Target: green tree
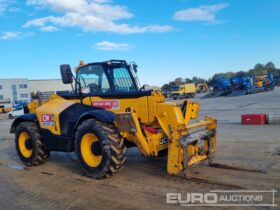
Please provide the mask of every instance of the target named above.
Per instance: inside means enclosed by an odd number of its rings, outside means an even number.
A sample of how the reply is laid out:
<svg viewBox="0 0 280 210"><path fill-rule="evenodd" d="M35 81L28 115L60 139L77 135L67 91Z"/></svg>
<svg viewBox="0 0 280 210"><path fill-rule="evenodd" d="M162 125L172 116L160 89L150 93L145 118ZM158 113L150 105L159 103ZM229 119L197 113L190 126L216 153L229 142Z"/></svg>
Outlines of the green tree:
<svg viewBox="0 0 280 210"><path fill-rule="evenodd" d="M174 80L174 81L176 85L180 85L184 83L183 80L183 78L181 77L177 78Z"/></svg>
<svg viewBox="0 0 280 210"><path fill-rule="evenodd" d="M185 78L185 83L192 83L193 81L191 79L187 78Z"/></svg>
<svg viewBox="0 0 280 210"><path fill-rule="evenodd" d="M241 77L248 76L248 73L243 71L240 71L236 73L235 76Z"/></svg>
<svg viewBox="0 0 280 210"><path fill-rule="evenodd" d="M254 70L264 70L264 65L259 63L255 65Z"/></svg>
<svg viewBox="0 0 280 210"><path fill-rule="evenodd" d="M275 70L276 68L274 64L275 63L269 62L263 67L267 70Z"/></svg>
<svg viewBox="0 0 280 210"><path fill-rule="evenodd" d="M225 76L224 74L225 78L229 78L228 79L235 76L235 73L233 72L227 72L226 74L225 72Z"/></svg>
<svg viewBox="0 0 280 210"><path fill-rule="evenodd" d="M193 77L192 82L193 80L193 83L197 84L201 84L206 82L206 80L202 78L197 77Z"/></svg>
<svg viewBox="0 0 280 210"><path fill-rule="evenodd" d="M174 86L178 86L174 81L170 81L172 82L169 82L169 86L174 87Z"/></svg>
<svg viewBox="0 0 280 210"><path fill-rule="evenodd" d="M171 90L171 86L168 84L164 84L161 88L162 91L170 91Z"/></svg>

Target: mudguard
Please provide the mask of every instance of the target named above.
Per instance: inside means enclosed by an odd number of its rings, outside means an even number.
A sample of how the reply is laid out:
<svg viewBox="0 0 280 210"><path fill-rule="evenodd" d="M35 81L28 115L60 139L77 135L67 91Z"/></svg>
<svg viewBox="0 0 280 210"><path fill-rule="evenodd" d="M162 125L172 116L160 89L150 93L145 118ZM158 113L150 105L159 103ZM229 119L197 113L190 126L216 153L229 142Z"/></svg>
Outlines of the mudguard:
<svg viewBox="0 0 280 210"><path fill-rule="evenodd" d="M113 123L115 120L115 114L113 112L105 110L92 110L94 111L89 111L82 114L77 121L74 127L74 130L78 129L77 128L81 123L82 122L87 119L94 118L98 120L99 121L106 123Z"/></svg>
<svg viewBox="0 0 280 210"><path fill-rule="evenodd" d="M99 121L106 123L110 123L114 122L115 118L115 116L113 112L101 109L95 108L88 106L82 105L78 103L72 105L60 113L59 116L61 134L65 136L67 136L72 139L78 126L85 120L91 118L93 118Z"/></svg>
<svg viewBox="0 0 280 210"><path fill-rule="evenodd" d="M25 121L32 122L36 122L37 120L37 118L35 114L24 114L26 115L22 115L16 118L13 122L11 126L10 133L14 133L16 132L16 128L20 123Z"/></svg>

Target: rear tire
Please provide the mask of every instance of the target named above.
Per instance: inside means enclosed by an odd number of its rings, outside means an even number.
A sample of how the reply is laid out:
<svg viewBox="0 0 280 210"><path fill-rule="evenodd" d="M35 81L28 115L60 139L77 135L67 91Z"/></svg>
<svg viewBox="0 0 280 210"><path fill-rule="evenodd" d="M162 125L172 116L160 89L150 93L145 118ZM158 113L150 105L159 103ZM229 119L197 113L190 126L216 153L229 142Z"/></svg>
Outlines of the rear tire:
<svg viewBox="0 0 280 210"><path fill-rule="evenodd" d="M124 140L118 133L114 126L109 124L102 123L93 119L88 119L81 123L76 132L75 137L75 149L77 156L79 164L84 172L86 176L93 178L98 179L109 177L114 173L120 171L125 161L125 154L126 148L124 144Z"/></svg>
<svg viewBox="0 0 280 210"><path fill-rule="evenodd" d="M15 146L16 146L17 153L20 159L25 165L29 166L33 166L42 164L46 162L50 155L50 152L46 151L44 148L39 131L38 126L33 122L23 122L21 123L20 123L16 130Z"/></svg>

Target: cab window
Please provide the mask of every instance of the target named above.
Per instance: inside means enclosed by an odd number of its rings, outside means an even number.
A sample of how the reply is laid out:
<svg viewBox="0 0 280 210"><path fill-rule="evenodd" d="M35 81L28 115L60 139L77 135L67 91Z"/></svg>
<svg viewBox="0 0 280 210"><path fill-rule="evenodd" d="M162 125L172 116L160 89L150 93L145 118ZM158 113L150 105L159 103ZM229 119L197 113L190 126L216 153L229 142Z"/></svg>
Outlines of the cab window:
<svg viewBox="0 0 280 210"><path fill-rule="evenodd" d="M81 84L82 89L82 93L89 93L100 94L104 93L109 92L111 91L109 83L103 68L102 65L94 64L95 65L90 65L80 68L77 74L77 78L78 80Z"/></svg>
<svg viewBox="0 0 280 210"><path fill-rule="evenodd" d="M131 74L130 74L128 69L124 67L120 67L116 68L112 68L111 70L111 74L113 78L112 78L114 85L115 91L118 92L128 92L137 91L137 88L136 88L132 78Z"/></svg>

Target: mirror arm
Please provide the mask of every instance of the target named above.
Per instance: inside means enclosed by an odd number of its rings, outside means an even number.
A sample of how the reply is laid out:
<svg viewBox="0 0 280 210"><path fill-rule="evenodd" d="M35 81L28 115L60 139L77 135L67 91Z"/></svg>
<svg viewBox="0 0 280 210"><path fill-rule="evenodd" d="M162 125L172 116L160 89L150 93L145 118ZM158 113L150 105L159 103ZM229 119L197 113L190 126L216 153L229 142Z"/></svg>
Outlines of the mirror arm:
<svg viewBox="0 0 280 210"><path fill-rule="evenodd" d="M85 80L83 76L79 76L79 89L81 100L81 104L83 104L82 99L81 85L80 79L82 79L85 86L86 87L87 86ZM92 99L90 96L89 99L92 105L93 105Z"/></svg>
<svg viewBox="0 0 280 210"><path fill-rule="evenodd" d="M73 82L71 84L72 91L74 94L75 90L73 86ZM73 77L73 81L75 81L76 83L76 79L72 73L71 74L72 79Z"/></svg>
<svg viewBox="0 0 280 210"><path fill-rule="evenodd" d="M83 101L82 96L81 86L80 77L77 79L75 79L77 86L78 84L79 94L81 105L83 105Z"/></svg>

